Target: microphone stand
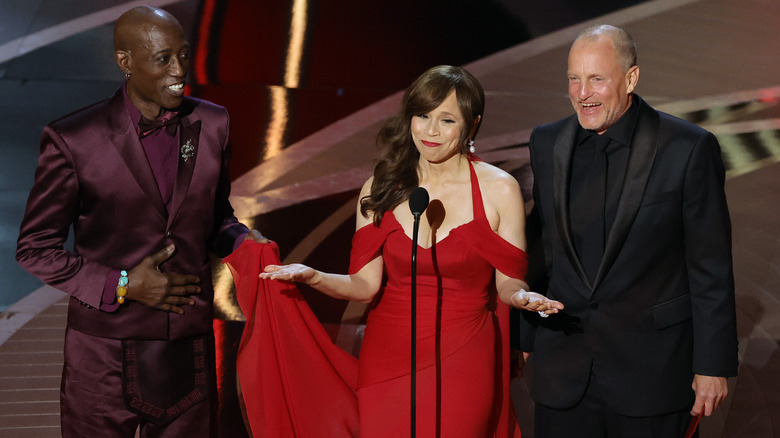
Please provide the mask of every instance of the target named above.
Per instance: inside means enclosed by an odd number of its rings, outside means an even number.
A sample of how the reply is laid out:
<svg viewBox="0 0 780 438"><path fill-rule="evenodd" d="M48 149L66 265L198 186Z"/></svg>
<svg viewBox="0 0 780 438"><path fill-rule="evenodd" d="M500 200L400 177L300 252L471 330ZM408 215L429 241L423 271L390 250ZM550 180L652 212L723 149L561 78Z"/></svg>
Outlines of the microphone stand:
<svg viewBox="0 0 780 438"><path fill-rule="evenodd" d="M416 319L417 309L416 284L417 264L417 246L420 217L427 207L429 202L429 195L426 189L422 187L418 187L410 193L409 203L410 209L414 217L412 245L411 272L411 380L411 438L416 437L416 341L417 323Z"/></svg>
<svg viewBox="0 0 780 438"><path fill-rule="evenodd" d="M414 212L413 237L413 243L411 265L411 342L411 437L415 438L416 434L416 324L416 309L417 301L416 296L417 246L419 227L419 223L421 212Z"/></svg>

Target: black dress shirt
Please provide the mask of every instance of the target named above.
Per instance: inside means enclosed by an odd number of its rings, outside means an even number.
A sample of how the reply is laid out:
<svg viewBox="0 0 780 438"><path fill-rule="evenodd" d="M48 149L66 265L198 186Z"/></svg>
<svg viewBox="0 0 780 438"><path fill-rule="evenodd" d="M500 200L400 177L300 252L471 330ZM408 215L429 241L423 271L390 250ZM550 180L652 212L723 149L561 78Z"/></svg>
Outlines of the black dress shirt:
<svg viewBox="0 0 780 438"><path fill-rule="evenodd" d="M570 214L572 235L575 247L589 277L593 282L596 272L587 268L592 265L597 269L603 254L603 248L613 224L630 152L630 147L638 113L637 101L633 101L630 107L616 123L600 135L593 131L580 127L578 131L577 142L573 157L570 184ZM600 166L595 160L599 158L597 149L600 143L606 143L606 165ZM603 175L593 175L591 171L606 172L606 192L604 193L604 182L596 183ZM601 248L593 252L585 239L601 240L595 244ZM586 261L583 257L594 258L594 261ZM603 196L604 200L598 202L598 196ZM600 207L602 201L605 207ZM603 227L603 232L597 228Z"/></svg>

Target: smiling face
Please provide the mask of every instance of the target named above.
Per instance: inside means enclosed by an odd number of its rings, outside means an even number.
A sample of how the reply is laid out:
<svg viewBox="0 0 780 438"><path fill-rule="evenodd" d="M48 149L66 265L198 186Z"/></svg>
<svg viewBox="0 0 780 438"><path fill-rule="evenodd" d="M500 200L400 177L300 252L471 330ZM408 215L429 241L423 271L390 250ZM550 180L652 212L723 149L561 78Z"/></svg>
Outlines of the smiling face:
<svg viewBox="0 0 780 438"><path fill-rule="evenodd" d="M631 104L633 91L638 81L639 70L636 64L624 72L619 62L612 39L604 34L591 40L581 39L576 41L571 48L568 61L568 90L570 99L582 127L601 134L614 124L627 110Z"/></svg>
<svg viewBox="0 0 780 438"><path fill-rule="evenodd" d="M426 113L413 116L411 120L411 132L413 141L420 154L421 159L434 163L441 163L461 152L462 133L465 128L465 123L458 104L455 90L452 90L439 106Z"/></svg>
<svg viewBox="0 0 780 438"><path fill-rule="evenodd" d="M133 33L127 50L117 50L115 55L118 63L124 72L129 74L127 82L127 92L131 101L147 119L155 119L166 109L174 109L181 104L184 94L184 78L190 66L191 56L190 47L185 38L181 27L177 22L154 15L139 25L127 30Z"/></svg>

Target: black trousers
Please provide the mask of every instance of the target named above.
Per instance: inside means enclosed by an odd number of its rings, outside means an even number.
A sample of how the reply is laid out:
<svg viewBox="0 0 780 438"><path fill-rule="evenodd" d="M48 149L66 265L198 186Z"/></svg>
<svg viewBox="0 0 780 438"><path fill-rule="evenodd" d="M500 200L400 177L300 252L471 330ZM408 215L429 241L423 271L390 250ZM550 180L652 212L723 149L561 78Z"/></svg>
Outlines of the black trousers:
<svg viewBox="0 0 780 438"><path fill-rule="evenodd" d="M691 420L690 409L652 417L630 417L619 414L605 405L591 374L591 379L583 399L572 408L564 409L551 408L537 403L535 407L534 426L534 438L682 438ZM698 429L693 436L698 438Z"/></svg>

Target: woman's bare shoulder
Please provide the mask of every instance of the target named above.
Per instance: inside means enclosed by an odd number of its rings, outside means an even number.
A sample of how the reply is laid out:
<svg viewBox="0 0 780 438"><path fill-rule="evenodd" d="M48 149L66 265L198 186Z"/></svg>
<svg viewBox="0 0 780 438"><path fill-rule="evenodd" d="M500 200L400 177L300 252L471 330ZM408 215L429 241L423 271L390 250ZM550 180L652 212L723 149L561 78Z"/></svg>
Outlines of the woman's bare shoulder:
<svg viewBox="0 0 780 438"><path fill-rule="evenodd" d="M511 174L493 165L483 162L475 162L474 167L484 196L500 199L505 196L512 195L516 196L520 189L519 183Z"/></svg>

